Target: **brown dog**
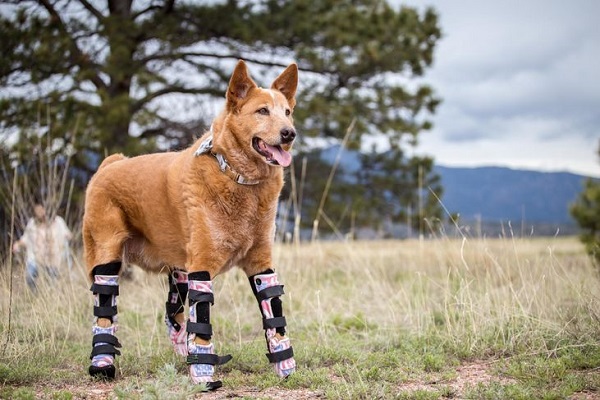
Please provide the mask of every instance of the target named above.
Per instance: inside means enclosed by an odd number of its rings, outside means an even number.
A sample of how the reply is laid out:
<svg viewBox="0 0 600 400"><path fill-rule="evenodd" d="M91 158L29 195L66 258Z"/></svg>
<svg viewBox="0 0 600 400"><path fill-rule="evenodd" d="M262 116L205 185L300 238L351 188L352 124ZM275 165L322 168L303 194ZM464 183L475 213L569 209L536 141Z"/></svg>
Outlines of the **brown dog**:
<svg viewBox="0 0 600 400"><path fill-rule="evenodd" d="M123 261L133 263L147 270L170 273L166 323L176 351L186 355L193 381L207 384L208 389L217 389L222 382L213 380L214 366L227 361L230 357L216 357L211 341L210 305L213 301L212 278L238 265L248 276L262 313L269 358L280 376L285 377L295 369L292 349L286 335L280 297L283 291L272 268L272 247L278 198L283 185L283 168L291 163L290 148L296 135L292 118L299 72L295 64L288 66L268 89L259 88L249 75L245 63L239 61L229 82L225 109L213 122L210 132L205 133L193 146L181 152L161 153L128 158L118 153L105 159L87 187L83 231L85 258L95 299L91 375L110 378L115 376L114 358L120 346L116 337L116 297L118 293L118 275ZM189 317L187 323L182 310L189 295Z"/></svg>

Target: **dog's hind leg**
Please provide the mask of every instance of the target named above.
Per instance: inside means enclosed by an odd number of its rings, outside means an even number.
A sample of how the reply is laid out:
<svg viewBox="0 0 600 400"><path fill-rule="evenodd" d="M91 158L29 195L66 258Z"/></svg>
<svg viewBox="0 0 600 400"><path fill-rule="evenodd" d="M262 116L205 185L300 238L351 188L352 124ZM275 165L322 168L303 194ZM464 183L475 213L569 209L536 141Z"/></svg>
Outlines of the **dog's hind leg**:
<svg viewBox="0 0 600 400"><path fill-rule="evenodd" d="M91 290L94 297L94 323L92 328L93 338L92 342L91 365L89 369L89 374L98 377L111 379L115 377L116 370L114 364L115 356L120 354L118 349L121 345L115 335L117 330L117 297L119 293L119 274L122 264L122 255L123 243L127 237L127 231L121 211L117 207L110 208L105 205L98 206L99 202L111 203L95 196L91 201L84 217L83 230L83 236L86 262L92 283Z"/></svg>
<svg viewBox="0 0 600 400"><path fill-rule="evenodd" d="M93 335L91 359L91 365L89 368L89 375L111 379L115 377L114 357L121 354L117 348L121 347L115 334L117 330L117 311L116 298L119 294L118 275L121 268L121 261L116 261L110 263L96 266L92 271L93 281L91 289L94 295L94 310L95 322L92 328Z"/></svg>
<svg viewBox="0 0 600 400"><path fill-rule="evenodd" d="M286 322L283 312L282 302L280 296L284 294L283 287L278 281L277 274L271 269L267 269L261 273L249 277L250 284L257 300L263 317L263 326L267 343L267 347L269 352L266 356L273 365L276 373L281 377L286 377L295 371L296 365L293 355L293 350L289 338L285 336L285 330Z"/></svg>
<svg viewBox="0 0 600 400"><path fill-rule="evenodd" d="M165 323L167 327L167 332L177 354L184 355L188 355L187 346L187 337L186 324L184 312L184 306L188 292L188 273L179 269L174 269L169 272L169 289L166 307Z"/></svg>
<svg viewBox="0 0 600 400"><path fill-rule="evenodd" d="M213 381L213 377L215 370L215 365L220 365L227 362L231 359L230 355L222 357L216 355L214 351L214 346L210 341L212 337L212 326L210 323L210 306L214 303L214 299L210 274L204 270L197 272L189 272L188 277L189 319L187 323L188 341L188 353L187 362L190 368L190 376L194 383L201 383L205 384L208 390L215 390L222 386L222 381Z"/></svg>

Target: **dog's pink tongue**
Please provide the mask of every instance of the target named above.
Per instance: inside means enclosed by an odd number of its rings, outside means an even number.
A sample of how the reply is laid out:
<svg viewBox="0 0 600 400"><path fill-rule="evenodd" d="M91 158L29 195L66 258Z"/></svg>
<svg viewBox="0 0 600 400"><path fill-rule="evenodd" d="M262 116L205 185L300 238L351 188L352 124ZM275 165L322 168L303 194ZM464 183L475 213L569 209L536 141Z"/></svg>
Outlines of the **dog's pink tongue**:
<svg viewBox="0 0 600 400"><path fill-rule="evenodd" d="M290 165L291 161L292 158L290 153L284 150L279 146L271 146L265 143L265 144L268 149L272 154L272 158L277 161L280 166L286 167Z"/></svg>

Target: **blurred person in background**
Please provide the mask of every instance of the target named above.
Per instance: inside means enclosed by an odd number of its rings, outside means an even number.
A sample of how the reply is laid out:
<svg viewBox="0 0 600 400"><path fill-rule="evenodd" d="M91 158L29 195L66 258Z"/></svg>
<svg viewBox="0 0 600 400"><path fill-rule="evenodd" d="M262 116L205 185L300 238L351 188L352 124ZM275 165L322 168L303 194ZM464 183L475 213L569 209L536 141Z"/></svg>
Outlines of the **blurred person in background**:
<svg viewBox="0 0 600 400"><path fill-rule="evenodd" d="M20 239L13 244L13 252L18 253L22 248L26 248L26 281L30 289L35 292L37 287L36 282L39 275L39 270L44 269L50 278L55 279L59 276L59 267L63 265L69 265L70 260L69 253L69 242L72 238L72 234L65 222L63 218L57 215L52 218L48 218L45 208L40 204L35 204L33 210L33 217L29 219L24 232Z"/></svg>

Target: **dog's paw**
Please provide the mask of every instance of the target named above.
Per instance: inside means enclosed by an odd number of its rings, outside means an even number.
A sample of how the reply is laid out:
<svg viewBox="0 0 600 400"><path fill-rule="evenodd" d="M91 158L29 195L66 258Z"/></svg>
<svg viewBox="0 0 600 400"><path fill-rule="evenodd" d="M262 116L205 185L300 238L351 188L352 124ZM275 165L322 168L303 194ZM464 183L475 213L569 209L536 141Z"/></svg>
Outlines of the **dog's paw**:
<svg viewBox="0 0 600 400"><path fill-rule="evenodd" d="M116 373L116 369L114 365L107 365L100 367L91 365L88 371L91 376L98 379L103 380L114 380Z"/></svg>
<svg viewBox="0 0 600 400"><path fill-rule="evenodd" d="M214 391L222 387L223 386L222 381L218 380L217 381L207 382L203 383L206 389L205 391Z"/></svg>
<svg viewBox="0 0 600 400"><path fill-rule="evenodd" d="M284 359L280 359L272 363L276 374L281 378L285 378L290 375L295 371L296 367L296 363L293 357L293 352L289 338L284 338L274 337L269 340L269 350L271 354L276 356L272 358L279 358L276 353L288 354L290 358Z"/></svg>

